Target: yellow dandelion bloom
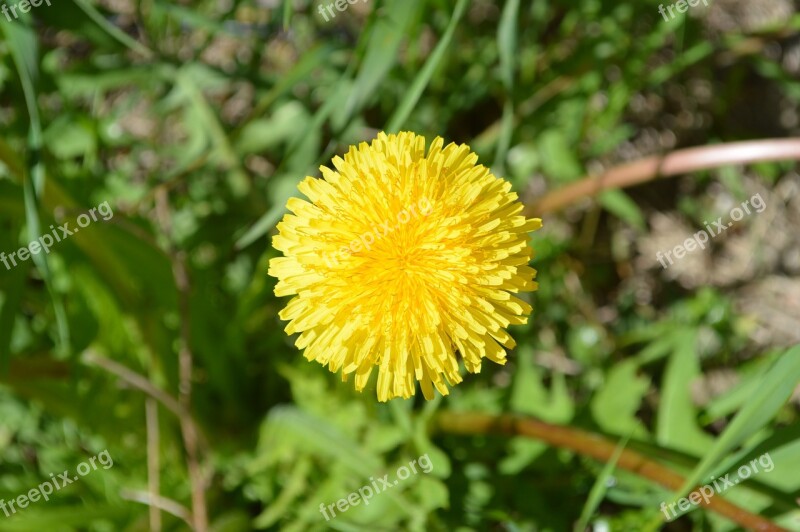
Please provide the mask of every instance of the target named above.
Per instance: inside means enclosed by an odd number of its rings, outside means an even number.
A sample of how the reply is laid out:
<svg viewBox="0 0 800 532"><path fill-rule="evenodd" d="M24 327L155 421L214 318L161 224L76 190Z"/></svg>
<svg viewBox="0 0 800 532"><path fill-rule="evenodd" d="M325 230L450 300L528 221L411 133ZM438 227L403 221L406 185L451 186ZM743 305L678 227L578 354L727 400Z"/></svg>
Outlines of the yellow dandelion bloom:
<svg viewBox="0 0 800 532"><path fill-rule="evenodd" d="M525 324L532 307L514 294L536 290L535 270L528 265L533 253L528 243L528 233L541 227L541 219L525 219L523 206L507 181L497 178L479 164L467 145L445 144L441 138L434 139L426 155L425 138L406 131L397 135L380 134L371 144L363 143L331 161L336 170L321 166L322 180L308 177L297 187L310 201L291 198L272 244L285 255L271 260L269 274L279 279L274 292L279 296L294 296L279 315L288 322L286 334L300 333L295 343L308 360L315 360L346 378L354 373L356 390L363 391L374 368L378 369L377 394L379 401L414 396L418 380L426 399L434 398L433 387L446 396L449 387L461 381L457 353L470 373L479 373L484 358L502 365L515 342L505 329L511 324Z"/></svg>

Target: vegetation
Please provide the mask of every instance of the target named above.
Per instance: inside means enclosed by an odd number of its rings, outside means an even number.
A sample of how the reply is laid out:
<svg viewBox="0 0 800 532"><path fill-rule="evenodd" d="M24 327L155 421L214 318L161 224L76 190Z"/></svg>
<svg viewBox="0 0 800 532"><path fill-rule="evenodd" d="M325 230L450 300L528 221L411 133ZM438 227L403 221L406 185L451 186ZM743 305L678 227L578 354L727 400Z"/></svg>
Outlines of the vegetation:
<svg viewBox="0 0 800 532"><path fill-rule="evenodd" d="M337 4L328 0L99 0L59 0L0 18L0 250L6 257L48 234L65 238L14 266L0 265L0 500L10 501L105 452L114 459L49 496L0 518L0 531L251 530L731 530L749 528L800 530L800 302L800 173L800 58L800 17L792 0L700 2L666 21L656 1L379 0ZM362 141L401 130L470 145L482 163L507 180L544 228L530 235L540 289L526 296L535 309L527 324L510 327L517 344L503 366L487 362L444 396L377 402L375 376L364 392L302 356L278 315L289 299L275 296L276 279L267 275L276 227L300 181ZM732 479L755 460L761 471L668 521L662 508L730 473ZM664 267L659 258L757 195L765 204ZM344 512L335 504L416 460L416 473Z"/></svg>

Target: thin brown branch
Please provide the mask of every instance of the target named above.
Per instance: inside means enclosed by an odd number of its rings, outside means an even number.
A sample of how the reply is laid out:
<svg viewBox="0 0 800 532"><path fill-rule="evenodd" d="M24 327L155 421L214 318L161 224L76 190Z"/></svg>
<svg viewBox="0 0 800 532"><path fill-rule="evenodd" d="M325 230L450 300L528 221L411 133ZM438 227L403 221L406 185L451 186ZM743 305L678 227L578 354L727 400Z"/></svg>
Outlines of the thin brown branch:
<svg viewBox="0 0 800 532"><path fill-rule="evenodd" d="M661 177L674 176L734 164L749 164L757 162L772 162L794 160L800 160L800 139L769 139L753 141L737 142L677 150L666 155L649 157L633 162L614 167L599 176L589 176L575 183L549 193L525 209L528 216L537 216L558 211L584 197L590 197L609 189L625 188Z"/></svg>
<svg viewBox="0 0 800 532"><path fill-rule="evenodd" d="M150 500L155 500L159 498L160 494L160 463L159 440L160 440L158 414L158 407L156 401L149 397L145 402L146 412L147 448L148 489ZM160 532L162 526L160 509L155 505L149 505L149 512L150 528L152 532Z"/></svg>
<svg viewBox="0 0 800 532"><path fill-rule="evenodd" d="M181 347L179 353L179 396L182 407L187 410L191 407L193 363L193 355L189 346L189 316L188 295L189 291L188 274L185 267L183 256L177 253L174 257L173 267L176 283L179 293L179 300L181 320ZM208 528L206 503L205 496L206 483L199 464L197 434L194 426L189 418L181 417L181 424L184 442L187 453L187 463L192 489L192 494L194 521L194 529L198 532L206 532Z"/></svg>
<svg viewBox="0 0 800 532"><path fill-rule="evenodd" d="M187 439L192 442L193 456L197 457L198 449L198 444L206 448L208 444L204 436L198 430L192 416L183 404L164 391L156 387L146 378L123 365L88 350L82 356L82 362L99 367L116 376L132 387L140 390L153 399L159 402L179 419L185 446ZM201 475L199 466L196 461L193 469L190 462L189 470L193 488L197 485L201 487L202 504L201 508L205 509L204 482ZM207 517L205 523L195 523L194 529L207 531ZM148 452L150 452L150 428L148 423ZM150 455L148 455L148 467L150 468ZM199 476L200 482L195 484ZM198 476L193 478L192 473ZM193 502L195 497L193 489ZM187 455L189 454L187 445Z"/></svg>
<svg viewBox="0 0 800 532"><path fill-rule="evenodd" d="M159 402L179 419L187 419L194 424L189 412L183 408L179 401L167 392L156 387L148 379L123 365L102 356L92 351L85 351L81 358L85 364L99 367L118 377L128 385L141 391ZM195 424L193 430L198 436L199 442L202 449L208 449L208 442L206 436L197 429Z"/></svg>
<svg viewBox="0 0 800 532"><path fill-rule="evenodd" d="M542 441L552 446L571 450L579 454L605 462L610 461L615 452L617 443L603 436L571 427L550 424L532 418L507 415L496 416L478 413L459 413L443 412L434 419L434 430L455 434L499 434L524 436ZM685 480L683 476L633 450L625 449L619 457L617 467L631 472L655 482L671 490L676 491L682 488ZM784 531L784 529L764 518L737 506L725 499L720 494L709 499L707 504L701 499L701 504L747 529L763 531Z"/></svg>
<svg viewBox="0 0 800 532"><path fill-rule="evenodd" d="M168 393L156 387L145 377L137 373L123 365L90 351L86 351L82 356L82 361L87 364L97 366L116 376L131 386L143 392L147 395L155 399L180 419L186 415L186 412L178 401Z"/></svg>
<svg viewBox="0 0 800 532"><path fill-rule="evenodd" d="M168 198L168 191L164 188L159 188L155 196L156 214L164 234L170 241L168 252L172 263L173 274L177 290L180 320L179 379L179 402L186 412L191 412L194 355L191 350L191 329L190 300L191 288L185 254L176 249L171 239L172 223ZM190 416L182 416L180 420L187 460L187 467L191 486L193 526L194 532L208 532L208 513L205 495L206 483L200 464L198 445L198 432Z"/></svg>
<svg viewBox="0 0 800 532"><path fill-rule="evenodd" d="M125 500L141 503L168 513L184 521L189 527L193 526L192 516L190 511L185 507L173 500L162 496L157 496L153 497L151 493L133 490L122 490L119 495Z"/></svg>

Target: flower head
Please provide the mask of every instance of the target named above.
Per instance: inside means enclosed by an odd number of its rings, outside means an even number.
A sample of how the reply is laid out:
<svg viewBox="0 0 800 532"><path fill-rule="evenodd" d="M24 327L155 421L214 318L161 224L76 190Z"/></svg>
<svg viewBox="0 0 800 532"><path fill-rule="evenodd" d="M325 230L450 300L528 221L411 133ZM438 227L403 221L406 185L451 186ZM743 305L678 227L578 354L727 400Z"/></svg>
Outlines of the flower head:
<svg viewBox="0 0 800 532"><path fill-rule="evenodd" d="M372 143L352 147L344 157L333 158L334 170L321 166L322 179L307 177L298 188L310 201L294 198L287 202L288 213L279 225L272 245L285 255L271 260L269 274L279 279L274 292L279 296L294 296L279 315L288 322L286 333L300 333L295 343L308 360L315 360L346 378L355 373L355 388L362 391L376 368L378 400L414 396L418 380L425 398L432 399L434 387L446 396L448 387L461 381L457 354L469 372L479 373L483 358L504 365L507 349L516 345L506 329L511 324L525 324L532 307L514 294L536 290L535 271L528 265L533 253L528 243L528 233L541 227L541 219L527 219L511 185L477 163L477 156L465 145L448 144L437 136L426 153L425 138L406 131L397 135L380 134Z"/></svg>

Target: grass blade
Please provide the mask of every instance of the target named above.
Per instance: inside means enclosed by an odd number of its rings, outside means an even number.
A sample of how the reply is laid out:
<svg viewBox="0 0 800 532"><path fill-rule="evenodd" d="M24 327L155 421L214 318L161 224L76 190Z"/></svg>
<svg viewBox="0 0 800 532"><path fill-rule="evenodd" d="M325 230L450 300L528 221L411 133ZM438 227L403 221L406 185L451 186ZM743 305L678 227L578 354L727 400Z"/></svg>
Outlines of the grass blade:
<svg viewBox="0 0 800 532"><path fill-rule="evenodd" d="M74 0L75 4L100 28L121 44L138 53L148 57L152 56L153 52L148 48L128 35L124 32L106 20L102 14L92 5L85 0Z"/></svg>
<svg viewBox="0 0 800 532"><path fill-rule="evenodd" d="M497 37L501 77L506 93L506 99L503 110L500 135L498 141L494 165L496 172L502 175L505 171L505 161L511 142L514 126L514 108L513 99L515 64L515 59L518 55L517 50L517 35L519 4L519 0L509 0L504 7L499 25Z"/></svg>
<svg viewBox="0 0 800 532"><path fill-rule="evenodd" d="M399 131L400 127L406 122L411 112L416 105L429 82L435 70L439 65L444 57L445 52L451 42L456 28L468 5L468 0L459 0L444 34L431 55L413 82L399 106L387 123L386 132L393 133Z"/></svg>
<svg viewBox="0 0 800 532"><path fill-rule="evenodd" d="M283 4L282 15L282 23L284 30L288 30L291 20L293 13L293 0L284 0Z"/></svg>
<svg viewBox="0 0 800 532"><path fill-rule="evenodd" d="M2 25L2 29L15 64L23 91L30 120L28 140L29 159L23 181L23 189L28 238L31 243L42 236L39 215L39 201L44 190L45 170L41 158L42 140L43 136L40 116L36 100L36 81L38 77L38 65L37 60L38 44L31 28L14 23ZM69 352L70 336L66 313L63 303L53 286L51 273L46 254L40 253L30 255L40 272L48 290L52 301L55 315L61 353Z"/></svg>
<svg viewBox="0 0 800 532"><path fill-rule="evenodd" d="M341 124L347 123L354 114L360 111L374 94L396 62L400 52L400 48L417 13L421 12L423 2L416 0L412 2L396 0L387 5L387 14L375 20L367 43L365 55L355 80L355 85L346 104L343 115L335 118Z"/></svg>
<svg viewBox="0 0 800 532"><path fill-rule="evenodd" d="M731 422L687 479L678 496L679 497L688 492L703 479L714 472L717 464L721 463L726 455L767 425L788 400L800 380L800 346L795 346L778 359L765 373L761 380L761 385Z"/></svg>
<svg viewBox="0 0 800 532"><path fill-rule="evenodd" d="M579 520L575 526L574 530L578 532L586 530L590 520L604 498L609 486L609 479L611 479L616 467L618 461L628 443L629 437L624 438L626 439L620 441L615 450L611 458L604 466L593 485L580 516Z"/></svg>

